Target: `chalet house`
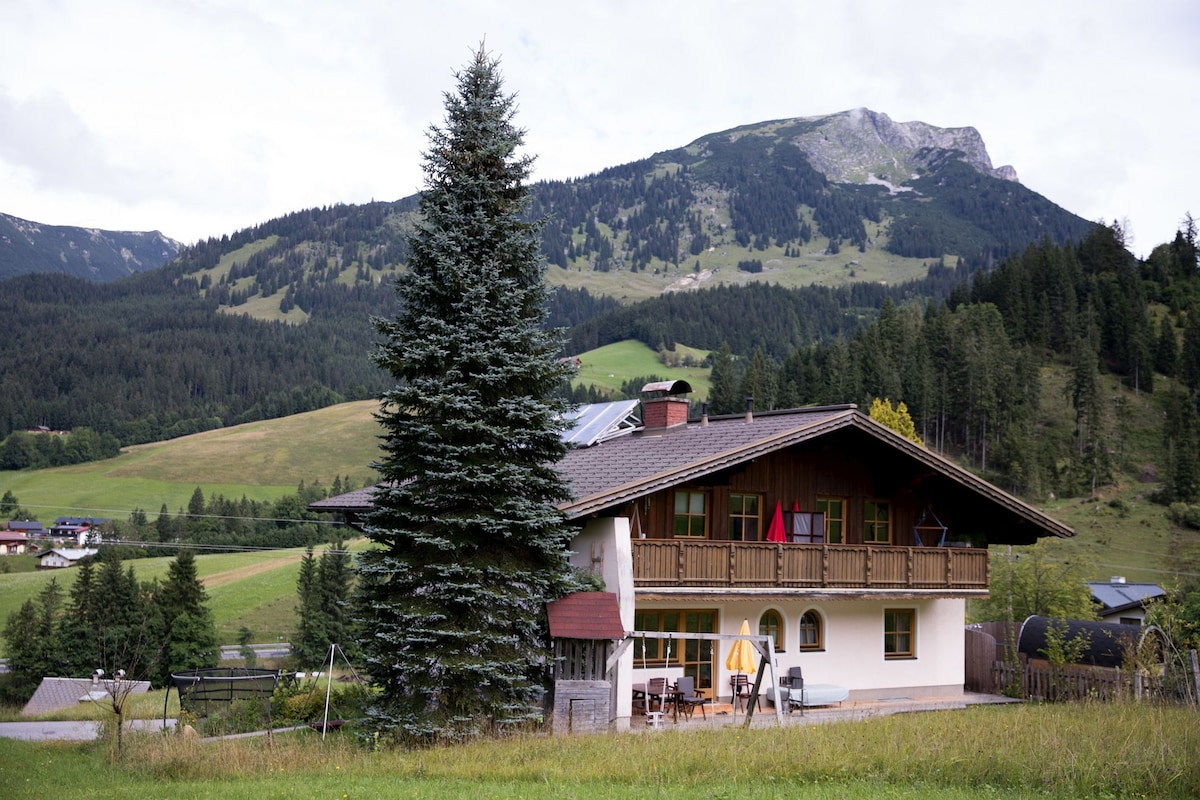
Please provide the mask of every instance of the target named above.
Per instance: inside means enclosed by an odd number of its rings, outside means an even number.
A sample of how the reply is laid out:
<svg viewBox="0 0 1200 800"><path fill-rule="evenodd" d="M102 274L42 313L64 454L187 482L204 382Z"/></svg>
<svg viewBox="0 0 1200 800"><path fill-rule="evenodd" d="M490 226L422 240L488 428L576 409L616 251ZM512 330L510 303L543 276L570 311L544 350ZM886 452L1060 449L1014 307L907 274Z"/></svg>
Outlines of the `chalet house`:
<svg viewBox="0 0 1200 800"><path fill-rule="evenodd" d="M31 538L36 537L44 536L46 532L41 522L34 520L13 520L3 524L3 530L7 532L20 532Z"/></svg>
<svg viewBox="0 0 1200 800"><path fill-rule="evenodd" d="M81 548L90 543L98 543L102 536L101 527L112 520L106 519L86 517L59 517L49 529L49 535L55 538L68 539L74 539Z"/></svg>
<svg viewBox="0 0 1200 800"><path fill-rule="evenodd" d="M731 641L687 638L688 633L734 635L746 619L755 633L772 637L778 675L800 665L807 682L840 685L853 701L963 693L965 600L988 595L988 545L1029 544L1044 536L1073 537L1074 531L966 470L872 420L854 406L823 407L688 420L687 383L676 380L647 386L639 427L610 414L609 435L590 433L558 465L574 497L559 507L579 530L573 541L573 563L602 576L607 591L617 595L622 625L632 639L613 671L612 717L617 728L627 725L632 712L632 686L654 676L693 676L698 691L728 699L733 675L724 667ZM344 512L350 520L370 506L370 489L314 503L310 509Z"/></svg>
<svg viewBox="0 0 1200 800"><path fill-rule="evenodd" d="M71 567L83 557L96 554L98 550L91 548L55 548L39 554L39 569L53 569Z"/></svg>
<svg viewBox="0 0 1200 800"><path fill-rule="evenodd" d="M0 530L0 555L8 555L23 554L27 552L28 544L28 538L24 532L7 530Z"/></svg>

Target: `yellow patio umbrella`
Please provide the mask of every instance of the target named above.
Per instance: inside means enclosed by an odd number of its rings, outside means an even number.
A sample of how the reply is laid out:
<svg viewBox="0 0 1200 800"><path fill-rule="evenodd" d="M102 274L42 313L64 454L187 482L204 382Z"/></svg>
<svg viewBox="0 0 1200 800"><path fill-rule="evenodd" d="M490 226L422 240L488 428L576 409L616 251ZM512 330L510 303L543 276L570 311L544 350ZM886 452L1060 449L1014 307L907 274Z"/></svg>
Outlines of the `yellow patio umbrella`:
<svg viewBox="0 0 1200 800"><path fill-rule="evenodd" d="M731 648L725 662L726 668L733 671L740 677L741 674L753 674L757 669L758 654L752 643L747 639L737 639ZM751 632L748 620L744 619L738 634L740 636L750 636ZM736 678L733 687L735 708L738 697L739 682Z"/></svg>

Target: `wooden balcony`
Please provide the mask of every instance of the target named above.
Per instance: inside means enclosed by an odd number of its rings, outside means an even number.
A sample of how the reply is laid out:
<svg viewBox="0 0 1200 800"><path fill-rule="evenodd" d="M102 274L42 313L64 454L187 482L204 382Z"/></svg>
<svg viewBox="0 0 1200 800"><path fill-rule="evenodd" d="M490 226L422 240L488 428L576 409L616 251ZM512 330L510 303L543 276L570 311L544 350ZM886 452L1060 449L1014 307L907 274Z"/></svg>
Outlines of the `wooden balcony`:
<svg viewBox="0 0 1200 800"><path fill-rule="evenodd" d="M635 588L676 587L827 589L988 590L988 550L952 547L907 547L872 545L810 545L806 544L664 539L639 539L632 542L634 582Z"/></svg>

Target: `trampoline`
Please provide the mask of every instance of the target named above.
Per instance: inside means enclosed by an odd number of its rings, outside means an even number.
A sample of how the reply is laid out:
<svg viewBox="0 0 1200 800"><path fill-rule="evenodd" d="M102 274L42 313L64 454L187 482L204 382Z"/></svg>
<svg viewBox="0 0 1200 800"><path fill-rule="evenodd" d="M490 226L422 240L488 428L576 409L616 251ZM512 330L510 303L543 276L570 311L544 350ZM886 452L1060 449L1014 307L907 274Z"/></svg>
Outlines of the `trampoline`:
<svg viewBox="0 0 1200 800"><path fill-rule="evenodd" d="M208 717L211 712L220 712L228 709L237 700L261 700L269 715L271 698L283 672L277 669L231 668L200 669L172 674L164 702L164 723L167 715L167 700L172 686L177 690L181 709L200 718Z"/></svg>

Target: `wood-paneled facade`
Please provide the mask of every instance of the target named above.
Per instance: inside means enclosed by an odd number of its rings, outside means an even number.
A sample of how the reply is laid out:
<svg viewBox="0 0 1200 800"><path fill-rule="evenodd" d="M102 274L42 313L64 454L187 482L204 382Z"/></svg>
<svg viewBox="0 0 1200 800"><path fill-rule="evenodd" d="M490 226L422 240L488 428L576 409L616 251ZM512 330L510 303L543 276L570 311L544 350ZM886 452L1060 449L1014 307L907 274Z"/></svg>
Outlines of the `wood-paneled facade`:
<svg viewBox="0 0 1200 800"><path fill-rule="evenodd" d="M987 549L968 549L967 535L949 528L954 509L940 508L938 498L918 490L927 474L896 462L881 450L866 454L841 448L842 438L835 434L826 439L798 444L785 450L769 453L723 472L652 493L628 506L626 514L638 516L641 537L633 543L634 580L639 589L658 586L984 590L988 587ZM827 512L831 500L842 510L835 535L818 544L776 543L765 541L778 502L790 529L792 508L804 513ZM705 504L704 536L676 535L676 499L679 492L704 495ZM757 497L757 525L745 526L744 497ZM731 531L731 497L739 498L737 524ZM752 540L740 541L739 532L750 527L756 532ZM880 508L886 508L886 536L881 537ZM947 525L946 547L940 547L942 528L934 518ZM913 531L920 524L920 542Z"/></svg>
<svg viewBox="0 0 1200 800"><path fill-rule="evenodd" d="M918 481L911 474L911 466L870 464L830 442L817 441L794 446L786 451L771 453L722 473L652 493L639 501L638 512L646 538L673 538L675 493L681 490L703 491L708 499L708 527L705 538L712 540L729 539L730 496L735 493L760 495L760 539L765 537L776 502L780 503L785 512L790 512L795 503L803 512L816 512L819 498L835 498L845 500L845 539L839 544L864 544L864 509L867 501L885 501L890 504L891 545L916 546L913 529L930 508L946 524L952 517L949 509L938 508L937 497L921 494L909 487Z"/></svg>

